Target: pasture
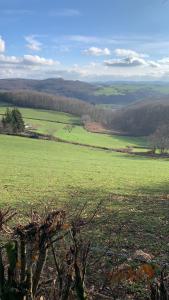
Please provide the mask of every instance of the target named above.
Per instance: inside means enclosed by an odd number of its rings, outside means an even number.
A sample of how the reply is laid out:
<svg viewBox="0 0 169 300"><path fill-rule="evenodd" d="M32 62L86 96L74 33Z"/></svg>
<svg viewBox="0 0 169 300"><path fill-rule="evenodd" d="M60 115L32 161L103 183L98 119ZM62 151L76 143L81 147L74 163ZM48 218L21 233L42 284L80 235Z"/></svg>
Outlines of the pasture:
<svg viewBox="0 0 169 300"><path fill-rule="evenodd" d="M83 144L87 144L92 146L96 146L114 148L139 147L146 146L146 139L142 138L121 136L105 134L93 133L86 130L82 126L79 118L75 116L68 114L58 112L42 110L34 109L21 108L20 110L24 118L26 124L27 124L34 128L34 130L40 133L53 135L54 136L70 142L75 142ZM7 108L3 107L4 108L0 108L0 113L3 114Z"/></svg>
<svg viewBox="0 0 169 300"><path fill-rule="evenodd" d="M125 224L124 229L121 233L122 244L130 249L138 246L156 253L162 249L166 250L168 239L168 231L167 227L169 199L169 159L156 159L102 150L60 142L40 140L6 135L0 135L0 179L1 207L9 205L25 212L32 207L39 210L46 205L62 205L83 206L87 201L87 210L89 211L95 208L99 201L103 201L102 208L92 232L99 236L100 243L104 242L105 235L113 228L116 232L121 224ZM145 146L145 139L113 136L88 132L81 126L78 118L70 115L55 112L26 109L21 109L26 123L33 125L38 132L51 133L67 141L77 141L83 144L117 147L124 147L128 145ZM103 225L98 231L98 223ZM159 237L163 235L163 240ZM141 244L144 239L144 245Z"/></svg>

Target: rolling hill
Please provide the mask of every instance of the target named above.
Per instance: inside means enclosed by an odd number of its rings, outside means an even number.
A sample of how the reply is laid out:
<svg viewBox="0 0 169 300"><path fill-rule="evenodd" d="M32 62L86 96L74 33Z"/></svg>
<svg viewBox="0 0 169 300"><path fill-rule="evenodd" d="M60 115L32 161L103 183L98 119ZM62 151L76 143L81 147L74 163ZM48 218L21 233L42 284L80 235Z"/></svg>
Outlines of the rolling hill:
<svg viewBox="0 0 169 300"><path fill-rule="evenodd" d="M66 80L59 78L51 78L43 80L23 79L0 79L0 92L7 91L11 91L26 90L50 94L57 96L62 96L70 98L75 98L87 102L95 104L122 105L127 105L134 102L146 99L153 98L155 99L161 97L165 96L169 96L169 84L160 82L154 83L149 83L139 82L135 83L131 82L126 82L102 83L89 83L80 81Z"/></svg>
<svg viewBox="0 0 169 300"><path fill-rule="evenodd" d="M57 78L57 79L52 78L50 79L41 80L23 79L1 79L0 82L0 91L11 91L26 90L39 92L46 93L59 96L63 96L71 98L76 98L90 102L91 98L91 95L95 92L96 88L95 86L88 83L83 82L79 81L65 80L61 78Z"/></svg>

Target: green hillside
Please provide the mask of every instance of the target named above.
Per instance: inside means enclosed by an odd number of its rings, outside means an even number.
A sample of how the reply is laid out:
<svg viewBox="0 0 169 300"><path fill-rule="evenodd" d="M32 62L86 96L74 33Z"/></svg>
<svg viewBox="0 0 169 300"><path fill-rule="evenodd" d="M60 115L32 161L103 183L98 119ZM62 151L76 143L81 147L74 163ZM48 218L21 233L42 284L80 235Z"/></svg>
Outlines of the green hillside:
<svg viewBox="0 0 169 300"><path fill-rule="evenodd" d="M147 194L152 193L163 194L165 185L165 192L168 192L167 183L169 176L168 160L156 160L149 158L136 157L126 154L115 153L97 149L87 148L80 146L51 141L34 140L26 138L0 135L0 140L1 146L0 150L1 164L0 172L1 186L1 202L8 202L12 203L27 201L40 199L45 197L54 198L58 195L60 199L69 199L69 193L71 189L88 190L86 196L90 196L90 191L95 190L98 192L95 200L107 193L128 194L136 194L134 193ZM128 146L146 146L144 138L134 138L93 133L88 132L81 125L73 125L80 123L79 118L66 114L49 111L29 109L20 109L23 115L26 123L33 127L35 131L53 135L71 143L71 141L95 146L115 148L124 148ZM1 108L0 112L4 114L5 108Z"/></svg>
<svg viewBox="0 0 169 300"><path fill-rule="evenodd" d="M123 224L127 224L121 232L120 237L130 252L135 246L142 247L142 239L144 239L144 249L158 256L160 251L166 251L168 235L168 229L166 221L168 217L169 173L169 159L157 159L103 150L60 142L5 135L0 134L0 190L1 196L0 207L8 206L16 207L17 211L22 211L24 217L31 207L36 210L40 210L46 206L62 207L76 209L87 203L86 213L93 211L101 200L103 201L101 210L92 226L92 238L95 234L95 246L99 242L100 248L104 247L105 236L109 236L111 227L115 232ZM143 138L132 138L90 133L77 124L81 122L79 118L66 114L49 111L29 109L21 109L25 122L35 127L35 131L53 134L65 140L102 146L117 148L129 145L147 146ZM1 115L5 109L1 108Z"/></svg>
<svg viewBox="0 0 169 300"><path fill-rule="evenodd" d="M26 124L30 125L36 131L40 133L46 134L50 134L54 136L70 142L74 142L91 145L92 146L96 146L114 148L125 148L130 146L133 147L145 146L146 142L144 138L127 137L114 135L94 133L89 132L82 127L81 123L79 118L71 115L52 111L29 109L21 108L20 110L24 118ZM3 114L7 108L3 107L4 108L0 108L0 113Z"/></svg>
<svg viewBox="0 0 169 300"><path fill-rule="evenodd" d="M46 201L50 199L68 200L74 191L82 192L82 202L86 197L90 200L90 196L96 203L100 197L104 197L107 193L128 194L161 194L169 192L168 182L169 174L169 161L165 160L159 160L137 157L132 157L126 154L113 153L94 149L87 149L82 146L78 146L49 141L38 140L1 135L0 138L0 157L4 159L0 159L0 179L1 205L4 203L13 205L19 202L21 206L30 202L40 200Z"/></svg>

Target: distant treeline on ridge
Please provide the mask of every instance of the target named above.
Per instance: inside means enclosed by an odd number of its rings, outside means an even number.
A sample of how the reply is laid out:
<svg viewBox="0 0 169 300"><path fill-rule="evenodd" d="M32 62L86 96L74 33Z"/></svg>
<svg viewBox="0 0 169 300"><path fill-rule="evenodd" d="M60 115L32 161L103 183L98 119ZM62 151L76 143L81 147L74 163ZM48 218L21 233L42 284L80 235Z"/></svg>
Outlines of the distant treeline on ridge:
<svg viewBox="0 0 169 300"><path fill-rule="evenodd" d="M25 90L18 91L0 92L0 102L20 107L24 107L45 109L49 109L59 111L76 115L80 117L85 115L89 115L92 121L100 122L101 123L110 129L117 130L129 135L138 136L146 136L152 134L159 126L169 124L169 98L160 99L155 101L140 101L117 110L112 110L111 107L107 109L101 108L97 106L78 99L38 92Z"/></svg>

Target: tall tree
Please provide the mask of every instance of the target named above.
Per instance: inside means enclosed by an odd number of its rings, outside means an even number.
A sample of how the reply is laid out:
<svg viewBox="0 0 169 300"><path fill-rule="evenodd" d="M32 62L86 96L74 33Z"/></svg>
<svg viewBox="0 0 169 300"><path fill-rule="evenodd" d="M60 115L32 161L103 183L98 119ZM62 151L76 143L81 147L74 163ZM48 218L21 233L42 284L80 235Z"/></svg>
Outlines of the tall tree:
<svg viewBox="0 0 169 300"><path fill-rule="evenodd" d="M2 124L5 131L9 133L19 133L24 131L25 127L21 112L16 108L15 108L11 110L8 108L5 113L5 114L2 119Z"/></svg>

